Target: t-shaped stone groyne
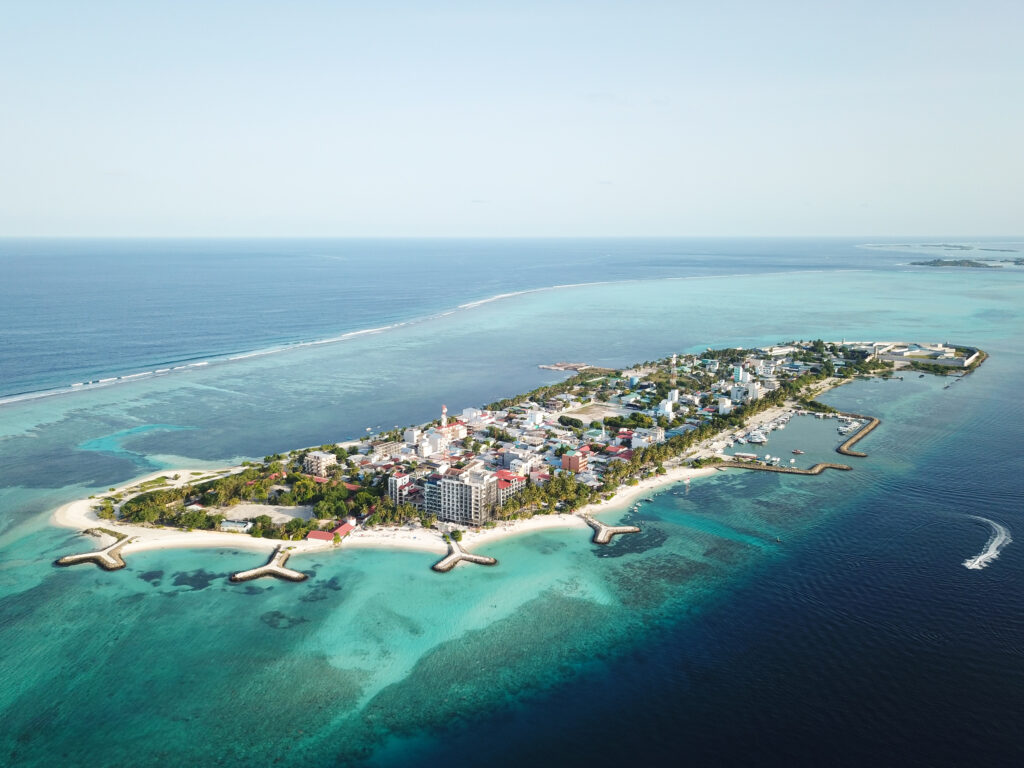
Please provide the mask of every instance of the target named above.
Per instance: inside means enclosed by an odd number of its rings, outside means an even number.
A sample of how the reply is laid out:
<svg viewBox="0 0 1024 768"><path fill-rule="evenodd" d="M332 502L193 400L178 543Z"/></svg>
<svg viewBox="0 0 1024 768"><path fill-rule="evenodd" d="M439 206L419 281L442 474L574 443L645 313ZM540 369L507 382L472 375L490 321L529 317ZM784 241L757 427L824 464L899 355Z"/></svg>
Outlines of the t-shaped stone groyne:
<svg viewBox="0 0 1024 768"><path fill-rule="evenodd" d="M629 525L625 526L610 526L599 521L588 515L583 515L583 518L586 522L594 531L592 541L597 544L603 545L607 545L613 536L623 534L638 533L642 530L638 527Z"/></svg>
<svg viewBox="0 0 1024 768"><path fill-rule="evenodd" d="M497 564L497 560L491 557L465 552L457 542L449 538L448 541L449 554L432 566L432 569L438 572L445 573L451 570L460 562L469 562L484 565L492 566Z"/></svg>
<svg viewBox="0 0 1024 768"><path fill-rule="evenodd" d="M287 568L285 564L290 556L289 550L279 545L265 565L252 569L235 573L230 576L230 581L235 583L248 581L268 576L295 582L307 580L307 574Z"/></svg>
<svg viewBox="0 0 1024 768"><path fill-rule="evenodd" d="M111 571L121 569L126 565L121 555L121 550L134 539L119 534L112 534L117 536L117 540L103 549L97 551L70 555L62 557L54 562L59 566L69 566L81 563L90 562L94 563L105 570ZM111 533L105 530L101 533Z"/></svg>

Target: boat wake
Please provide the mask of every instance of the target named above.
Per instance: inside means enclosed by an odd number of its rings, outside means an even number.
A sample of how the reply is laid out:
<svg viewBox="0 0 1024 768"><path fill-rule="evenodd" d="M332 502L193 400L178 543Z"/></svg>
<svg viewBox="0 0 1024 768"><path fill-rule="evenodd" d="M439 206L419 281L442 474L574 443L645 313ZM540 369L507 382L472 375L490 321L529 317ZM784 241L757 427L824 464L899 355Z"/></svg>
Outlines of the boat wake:
<svg viewBox="0 0 1024 768"><path fill-rule="evenodd" d="M964 561L964 567L975 570L985 568L989 563L997 558L1004 547L1012 541L1009 530L1004 526L992 520L983 517L972 515L974 519L981 521L991 526L992 532L982 552L975 556Z"/></svg>

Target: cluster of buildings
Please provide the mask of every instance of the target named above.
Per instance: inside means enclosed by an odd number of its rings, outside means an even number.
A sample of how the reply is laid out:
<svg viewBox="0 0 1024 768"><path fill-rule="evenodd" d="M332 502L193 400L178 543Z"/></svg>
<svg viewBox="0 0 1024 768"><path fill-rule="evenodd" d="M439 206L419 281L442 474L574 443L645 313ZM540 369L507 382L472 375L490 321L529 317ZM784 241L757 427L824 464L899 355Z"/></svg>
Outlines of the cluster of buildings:
<svg viewBox="0 0 1024 768"><path fill-rule="evenodd" d="M776 364L770 360L752 360L720 371L732 374L704 391L677 383L677 374L695 371L718 373L719 361L675 356L669 361L616 376L595 375L593 382L541 402L527 401L497 412L466 407L457 419L450 419L445 406L435 426L406 428L401 441L369 443L360 459L363 466L386 477L387 494L395 504L410 504L443 521L475 526L485 524L509 498L530 483L543 484L558 472L571 472L577 481L599 489L608 466L617 461L628 462L636 450L664 442L669 436L695 429L704 421L737 405L757 399L769 384L761 378L775 376ZM587 406L597 403L602 414L615 416L616 428L588 423ZM585 426L574 428L558 420L562 415L577 419Z"/></svg>
<svg viewBox="0 0 1024 768"><path fill-rule="evenodd" d="M731 350L728 355L716 354L678 356L619 374L592 368L595 377L541 401L527 400L501 410L464 409L458 418L451 418L443 405L440 420L431 425L406 428L399 439L367 440L353 459L363 480L374 475L395 504L409 504L443 521L478 527L493 518L497 509L528 483L543 484L558 472L572 472L577 481L598 489L603 483L603 474L614 461L629 461L636 450L661 443L671 436L693 430L718 415L728 415L738 406L754 402L786 381L821 366L827 358L842 366L843 356L803 342L752 350ZM314 451L304 457L308 474L323 476L337 460L333 453ZM604 416L590 423L587 412ZM868 359L866 350L857 352L857 359ZM881 354L873 346L869 354Z"/></svg>

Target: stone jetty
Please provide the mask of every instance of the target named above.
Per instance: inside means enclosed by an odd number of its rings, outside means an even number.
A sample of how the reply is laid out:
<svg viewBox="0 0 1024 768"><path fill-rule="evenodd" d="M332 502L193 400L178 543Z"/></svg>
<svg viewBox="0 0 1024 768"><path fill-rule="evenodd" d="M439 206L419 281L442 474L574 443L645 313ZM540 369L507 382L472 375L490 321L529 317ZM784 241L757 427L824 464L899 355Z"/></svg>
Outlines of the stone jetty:
<svg viewBox="0 0 1024 768"><path fill-rule="evenodd" d="M613 536L621 534L638 533L642 530L638 527L629 525L625 526L610 526L599 521L589 515L583 515L583 518L586 522L594 531L592 541L597 544L603 545L607 545Z"/></svg>
<svg viewBox="0 0 1024 768"><path fill-rule="evenodd" d="M444 558L433 565L432 569L438 572L444 573L450 571L459 563L464 561L484 565L488 565L492 566L497 564L497 560L491 557L479 555L467 552L462 549L459 543L449 538L447 542L448 543L449 553Z"/></svg>
<svg viewBox="0 0 1024 768"><path fill-rule="evenodd" d="M833 463L818 463L808 469L802 469L793 467L775 466L753 462L731 461L723 467L733 467L743 469L802 475L819 475L826 469L832 469L846 471L851 471L852 467L848 465Z"/></svg>
<svg viewBox="0 0 1024 768"><path fill-rule="evenodd" d="M106 570L111 571L121 569L126 565L121 555L121 550L134 539L118 534L111 534L116 536L117 540L103 549L98 551L69 555L60 558L54 563L59 566L69 566L81 563L91 562ZM108 533L106 530L100 533Z"/></svg>
<svg viewBox="0 0 1024 768"><path fill-rule="evenodd" d="M307 580L307 575L301 572L286 568L285 564L290 556L290 551L284 547L279 545L265 565L252 569L235 573L230 576L230 582L244 582L268 576L295 582Z"/></svg>
<svg viewBox="0 0 1024 768"><path fill-rule="evenodd" d="M868 423L855 433L841 445L836 449L838 453L849 456L860 457L865 457L868 455L863 452L850 450L852 446L876 428L881 423L878 418L849 413L841 413L841 415L849 418L862 419L867 419Z"/></svg>

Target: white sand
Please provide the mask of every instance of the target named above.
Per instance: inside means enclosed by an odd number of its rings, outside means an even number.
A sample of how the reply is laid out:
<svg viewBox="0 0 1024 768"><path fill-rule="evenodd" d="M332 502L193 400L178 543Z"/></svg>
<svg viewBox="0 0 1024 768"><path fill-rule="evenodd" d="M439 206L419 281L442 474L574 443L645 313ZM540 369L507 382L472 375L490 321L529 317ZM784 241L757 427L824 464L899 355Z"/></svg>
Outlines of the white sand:
<svg viewBox="0 0 1024 768"><path fill-rule="evenodd" d="M264 515L269 516L274 524L286 523L292 519L297 518L308 521L313 517L313 507L308 505L292 506L282 506L248 503L240 503L233 506L212 508L208 509L208 513L221 514L228 520L241 521Z"/></svg>
<svg viewBox="0 0 1024 768"><path fill-rule="evenodd" d="M190 474L195 470L183 469L158 471L124 484L111 492L100 494L94 499L82 499L63 505L52 513L51 522L56 526L83 530L88 528L103 527L136 539L124 547L122 552L127 553L149 550L177 548L240 548L270 552L283 541L275 539L254 538L248 534L217 531L185 531L178 529L142 526L100 519L93 510L93 506L99 504L102 496L120 494L149 480L164 476L171 478L176 474L180 476L177 481L172 480L159 488L177 487L205 478L241 471L243 467L238 466L214 470L203 470L201 475ZM294 548L294 553L322 550L330 546L329 542L292 541L283 543Z"/></svg>
<svg viewBox="0 0 1024 768"><path fill-rule="evenodd" d="M145 527L98 519L91 507L99 501L86 499L66 504L54 512L51 520L56 526L81 529L103 526L137 539L123 548L125 553L154 549L219 547L272 551L282 540L255 538L247 534L215 531L184 531L176 529ZM717 471L715 467L692 468L675 466L666 473L642 480L636 486L621 486L611 500L591 504L572 514L537 515L529 519L500 522L494 528L465 532L462 544L468 549L512 536L543 530L586 528L583 514L598 515L624 509L640 498L685 480L712 475ZM421 551L444 555L448 550L440 531L423 529L417 525L393 528L356 529L342 541L340 548L377 548ZM244 469L238 466L219 470L204 470L202 475L191 475L191 470L163 470L119 487L119 493L155 477L179 475L179 480L160 487L176 486L214 475ZM793 408L774 407L752 417L740 433L773 421ZM297 554L335 548L332 542L289 541L284 543ZM242 518L270 512L258 505L240 505L229 509L232 515ZM726 436L722 435L715 441L709 441L698 447L694 456L713 456ZM845 380L828 381L827 389ZM282 508L267 507L279 515Z"/></svg>

